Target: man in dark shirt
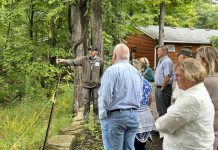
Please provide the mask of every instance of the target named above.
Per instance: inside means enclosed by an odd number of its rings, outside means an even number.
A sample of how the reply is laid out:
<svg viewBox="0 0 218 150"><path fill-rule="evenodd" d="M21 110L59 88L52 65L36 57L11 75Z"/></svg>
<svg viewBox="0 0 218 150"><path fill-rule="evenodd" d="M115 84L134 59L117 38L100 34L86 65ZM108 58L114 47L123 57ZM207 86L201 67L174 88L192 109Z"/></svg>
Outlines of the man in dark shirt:
<svg viewBox="0 0 218 150"><path fill-rule="evenodd" d="M100 80L103 73L103 60L97 56L98 50L95 46L91 46L88 50L89 50L89 54L87 56L83 56L75 59L57 59L56 62L59 63L63 63L74 66L82 66L82 82L83 90L84 108L84 112L83 114L85 123L89 123L90 101L93 100L94 122L98 120L98 92L100 85Z"/></svg>

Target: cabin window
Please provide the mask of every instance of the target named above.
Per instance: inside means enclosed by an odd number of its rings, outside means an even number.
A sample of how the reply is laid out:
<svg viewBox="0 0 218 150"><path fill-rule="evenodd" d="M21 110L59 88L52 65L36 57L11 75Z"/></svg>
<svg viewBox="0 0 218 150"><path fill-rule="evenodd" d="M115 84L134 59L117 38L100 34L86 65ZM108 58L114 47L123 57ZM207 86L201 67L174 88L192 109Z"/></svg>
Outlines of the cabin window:
<svg viewBox="0 0 218 150"><path fill-rule="evenodd" d="M175 45L166 45L168 49L169 52L175 52Z"/></svg>

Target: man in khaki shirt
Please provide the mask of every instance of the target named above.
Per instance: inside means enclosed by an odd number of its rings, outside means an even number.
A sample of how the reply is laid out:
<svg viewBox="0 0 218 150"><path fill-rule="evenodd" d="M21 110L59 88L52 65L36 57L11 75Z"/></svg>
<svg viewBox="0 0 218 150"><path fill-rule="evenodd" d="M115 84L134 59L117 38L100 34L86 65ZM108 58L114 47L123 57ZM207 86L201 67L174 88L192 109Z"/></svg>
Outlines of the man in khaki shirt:
<svg viewBox="0 0 218 150"><path fill-rule="evenodd" d="M83 56L75 59L58 59L56 60L57 64L62 63L63 63L74 66L82 66L82 82L83 90L84 108L84 112L83 114L85 123L89 123L90 101L93 100L93 106L94 116L94 120L97 121L98 117L98 92L100 85L100 80L103 73L103 69L104 63L103 65L103 60L97 56L98 50L95 46L91 46L88 50L89 50L89 54L87 56Z"/></svg>

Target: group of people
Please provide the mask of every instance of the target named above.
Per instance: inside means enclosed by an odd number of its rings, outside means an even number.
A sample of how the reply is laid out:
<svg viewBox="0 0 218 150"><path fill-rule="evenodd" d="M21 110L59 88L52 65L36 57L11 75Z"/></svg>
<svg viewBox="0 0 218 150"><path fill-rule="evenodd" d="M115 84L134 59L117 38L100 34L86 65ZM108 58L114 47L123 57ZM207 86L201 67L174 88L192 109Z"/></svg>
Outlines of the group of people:
<svg viewBox="0 0 218 150"><path fill-rule="evenodd" d="M130 56L129 48L124 44L117 44L113 51L112 61L113 65L103 72L103 61L97 55L97 48L93 46L89 49L89 55L79 58L73 60L57 59L57 63L65 63L71 65L83 67L83 73L82 80L83 84L84 112L84 119L86 123L89 121L90 101L93 100L95 118L99 116L102 132L102 139L105 150L145 150L145 144L151 133L154 129L158 131L163 142L163 150L191 150L195 149L202 150L217 150L218 146L218 54L218 50L210 46L205 46L198 48L195 56L190 49L181 49L178 54L178 63L174 65L168 54L168 48L165 46L158 46L157 53L159 60L154 77L147 58L141 58L137 60L133 60L131 65L129 62ZM159 117L155 122L149 107L152 99L151 93L152 87L150 82L154 82L156 106Z"/></svg>
<svg viewBox="0 0 218 150"><path fill-rule="evenodd" d="M159 107L160 109L158 111L160 117L155 121L155 126L160 133L160 136L163 137L163 149L166 150L191 150L195 149L202 150L217 150L217 131L216 115L214 109L214 107L217 112L216 104L217 98L214 91L217 91L218 88L216 84L218 81L218 50L209 46L205 46L197 49L196 54L196 59L193 58L195 57L190 49L182 49L178 54L178 63L170 69L173 70L173 74L164 74L162 76L163 79L166 75L171 78L172 77L176 81L175 90L173 91L172 90L172 82L168 82L168 84L171 88L167 99L163 98L159 100L166 101L159 105L165 107ZM155 80L155 86L157 87L155 92L156 98L160 92L160 97L162 97L166 91L156 92L160 88L164 85L164 82L160 83L156 83L158 76L156 69ZM161 57L157 68L165 66L164 70L166 71L166 69L169 64L165 64L160 67L162 58L167 57L167 50L165 56ZM173 105L170 104L172 92ZM158 107L158 99L156 101ZM162 110L163 110L164 108L164 114Z"/></svg>

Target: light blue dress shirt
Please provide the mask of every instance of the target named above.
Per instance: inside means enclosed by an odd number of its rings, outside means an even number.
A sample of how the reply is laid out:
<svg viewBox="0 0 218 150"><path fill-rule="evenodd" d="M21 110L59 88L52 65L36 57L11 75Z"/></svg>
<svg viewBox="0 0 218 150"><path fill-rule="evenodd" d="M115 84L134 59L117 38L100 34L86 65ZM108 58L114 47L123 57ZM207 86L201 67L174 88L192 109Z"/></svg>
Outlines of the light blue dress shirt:
<svg viewBox="0 0 218 150"><path fill-rule="evenodd" d="M99 111L99 118L101 119L108 116L107 115L108 111L112 110L119 109L139 108L142 97L143 82L143 78L138 70L130 64L127 60L123 60L116 63L108 68L103 75L102 79L101 80L101 85L98 93L99 95L98 99Z"/></svg>

